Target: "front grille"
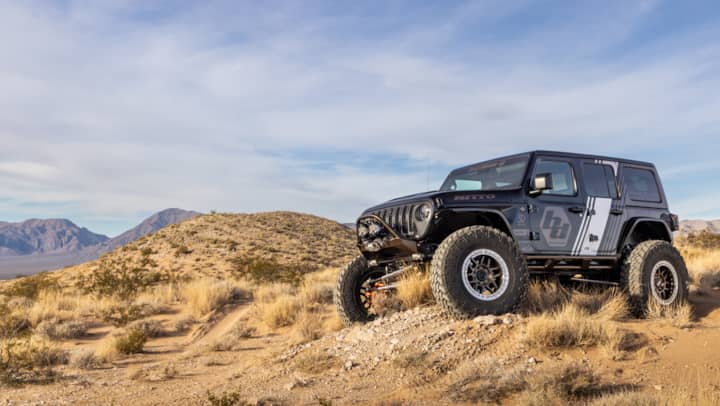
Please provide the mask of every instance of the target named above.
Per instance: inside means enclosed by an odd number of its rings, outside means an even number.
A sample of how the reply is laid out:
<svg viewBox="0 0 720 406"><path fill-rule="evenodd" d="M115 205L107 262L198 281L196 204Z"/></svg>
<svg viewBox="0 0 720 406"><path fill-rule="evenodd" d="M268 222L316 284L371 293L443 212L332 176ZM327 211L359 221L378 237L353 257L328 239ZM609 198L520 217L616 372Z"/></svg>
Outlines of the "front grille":
<svg viewBox="0 0 720 406"><path fill-rule="evenodd" d="M417 228L415 223L413 214L419 205L417 205L406 205L382 209L375 212L373 214L378 216L385 222L395 231L402 236L409 238L416 236Z"/></svg>

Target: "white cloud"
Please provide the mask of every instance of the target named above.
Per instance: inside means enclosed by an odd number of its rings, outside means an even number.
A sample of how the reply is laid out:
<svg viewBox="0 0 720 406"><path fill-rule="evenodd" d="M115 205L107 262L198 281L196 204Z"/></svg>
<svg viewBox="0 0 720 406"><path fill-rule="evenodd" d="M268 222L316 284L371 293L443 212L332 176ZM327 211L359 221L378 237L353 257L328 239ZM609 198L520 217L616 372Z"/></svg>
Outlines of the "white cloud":
<svg viewBox="0 0 720 406"><path fill-rule="evenodd" d="M425 171L381 171L345 160L348 150L371 157L379 153L413 161L454 165L533 148L575 150L651 159L660 143L674 144L681 135L686 143L713 141L719 129L720 50L702 38L715 38L711 32L689 34L694 47L675 37L660 53L615 58L598 56L625 42L648 17L654 3L647 2L631 7L604 7L599 17L594 9L579 13L575 22L552 21L506 39L465 37L468 29L486 25L489 30L528 5L518 2L472 3L433 18L434 9L418 10L412 15L374 15L372 19L309 13L291 3L264 10L247 4L191 5L168 14L161 3L108 1L58 6L54 3L13 3L0 5L0 23L9 34L0 39L0 177L5 195L17 202L64 203L57 213L69 210L97 218L133 215L169 206L240 211L294 209L349 220L365 206L389 197L426 188ZM315 168L313 158L295 154L268 155L265 151L290 152L321 150L337 156L323 170ZM663 155L667 166L687 165L692 157Z"/></svg>

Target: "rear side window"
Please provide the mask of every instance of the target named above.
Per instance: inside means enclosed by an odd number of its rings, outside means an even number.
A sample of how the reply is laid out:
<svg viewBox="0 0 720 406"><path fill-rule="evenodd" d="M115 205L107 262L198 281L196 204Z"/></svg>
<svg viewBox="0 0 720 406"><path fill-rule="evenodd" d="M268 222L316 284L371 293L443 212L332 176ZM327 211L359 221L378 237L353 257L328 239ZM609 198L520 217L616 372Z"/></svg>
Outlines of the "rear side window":
<svg viewBox="0 0 720 406"><path fill-rule="evenodd" d="M661 202L660 193L654 173L652 171L644 169L625 167L624 170L623 180L628 197L632 200L650 202Z"/></svg>
<svg viewBox="0 0 720 406"><path fill-rule="evenodd" d="M536 175L545 173L549 173L552 175L553 189L544 191L543 194L552 195L572 196L576 194L576 183L573 170L569 162L547 160L541 159L536 164L534 173Z"/></svg>
<svg viewBox="0 0 720 406"><path fill-rule="evenodd" d="M616 199L618 196L617 188L614 171L612 167L608 165L589 163L585 163L583 166L585 187L586 193L590 196Z"/></svg>

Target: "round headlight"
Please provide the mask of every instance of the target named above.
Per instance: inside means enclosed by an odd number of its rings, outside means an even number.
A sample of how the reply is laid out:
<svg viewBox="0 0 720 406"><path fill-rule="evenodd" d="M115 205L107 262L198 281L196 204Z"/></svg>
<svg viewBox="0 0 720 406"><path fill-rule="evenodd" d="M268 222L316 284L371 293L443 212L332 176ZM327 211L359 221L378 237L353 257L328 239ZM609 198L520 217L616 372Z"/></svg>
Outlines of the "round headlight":
<svg viewBox="0 0 720 406"><path fill-rule="evenodd" d="M364 225L359 225L357 230L358 236L361 238L366 238L369 232L368 228Z"/></svg>
<svg viewBox="0 0 720 406"><path fill-rule="evenodd" d="M423 204L417 208L415 212L415 217L417 221L423 222L428 220L432 214L432 207L428 204Z"/></svg>

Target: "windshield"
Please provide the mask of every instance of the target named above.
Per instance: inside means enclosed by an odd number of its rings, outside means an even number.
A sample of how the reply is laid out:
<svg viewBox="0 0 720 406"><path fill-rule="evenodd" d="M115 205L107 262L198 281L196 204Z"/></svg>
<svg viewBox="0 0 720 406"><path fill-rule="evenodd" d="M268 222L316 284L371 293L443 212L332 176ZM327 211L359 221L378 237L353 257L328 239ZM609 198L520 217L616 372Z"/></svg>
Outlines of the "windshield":
<svg viewBox="0 0 720 406"><path fill-rule="evenodd" d="M458 169L450 173L440 189L442 191L484 191L520 188L529 160L529 156L523 155L497 160L485 162Z"/></svg>

